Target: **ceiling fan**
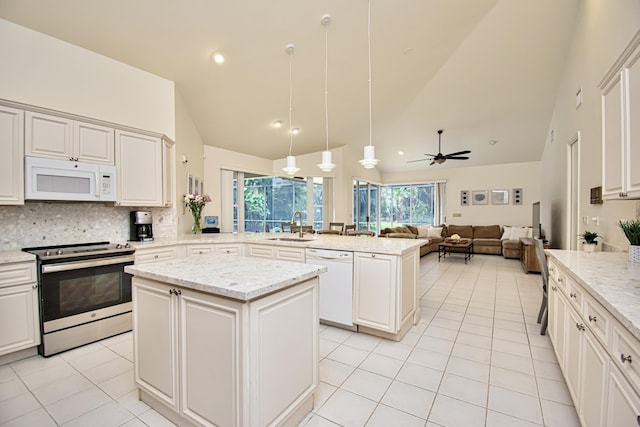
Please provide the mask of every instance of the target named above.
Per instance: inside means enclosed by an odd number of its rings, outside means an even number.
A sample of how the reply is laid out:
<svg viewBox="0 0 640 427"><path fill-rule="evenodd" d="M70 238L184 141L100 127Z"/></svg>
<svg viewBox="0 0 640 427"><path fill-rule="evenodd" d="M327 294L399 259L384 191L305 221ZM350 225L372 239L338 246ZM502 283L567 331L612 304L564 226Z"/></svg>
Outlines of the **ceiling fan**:
<svg viewBox="0 0 640 427"><path fill-rule="evenodd" d="M444 163L447 159L460 160L466 160L470 158L462 155L472 153L468 150L443 155L441 152L441 136L444 130L438 130L438 154L435 155L431 154L425 154L426 156L430 156L430 158L415 160L408 161L407 163L418 162L427 160L431 160L430 165L436 164L440 164Z"/></svg>

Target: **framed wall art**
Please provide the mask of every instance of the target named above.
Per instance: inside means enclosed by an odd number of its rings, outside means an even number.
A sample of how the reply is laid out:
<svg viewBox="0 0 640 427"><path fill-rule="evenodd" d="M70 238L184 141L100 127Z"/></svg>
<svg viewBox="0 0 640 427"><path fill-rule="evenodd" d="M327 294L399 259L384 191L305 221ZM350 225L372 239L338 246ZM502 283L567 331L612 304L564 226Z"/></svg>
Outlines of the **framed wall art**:
<svg viewBox="0 0 640 427"><path fill-rule="evenodd" d="M494 205L504 205L509 203L509 191L507 190L492 190L491 193L491 203Z"/></svg>
<svg viewBox="0 0 640 427"><path fill-rule="evenodd" d="M475 205L487 205L488 203L488 190L475 190L477 191L472 191L472 203Z"/></svg>

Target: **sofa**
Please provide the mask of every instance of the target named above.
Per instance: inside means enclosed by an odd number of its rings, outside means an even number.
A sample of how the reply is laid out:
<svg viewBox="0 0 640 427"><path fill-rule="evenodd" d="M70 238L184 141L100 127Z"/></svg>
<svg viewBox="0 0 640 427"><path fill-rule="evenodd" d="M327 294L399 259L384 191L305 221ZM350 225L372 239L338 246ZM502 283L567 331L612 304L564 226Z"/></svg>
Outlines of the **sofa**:
<svg viewBox="0 0 640 427"><path fill-rule="evenodd" d="M456 233L461 239L473 239L473 254L490 254L501 255L507 258L520 259L520 237L531 237L531 227L518 227L494 225L482 225L478 226L468 225L441 225L436 227L432 226L411 226L405 225L381 230L379 237L392 238L402 238L423 239L427 241L420 249L420 256L439 250L437 245Z"/></svg>

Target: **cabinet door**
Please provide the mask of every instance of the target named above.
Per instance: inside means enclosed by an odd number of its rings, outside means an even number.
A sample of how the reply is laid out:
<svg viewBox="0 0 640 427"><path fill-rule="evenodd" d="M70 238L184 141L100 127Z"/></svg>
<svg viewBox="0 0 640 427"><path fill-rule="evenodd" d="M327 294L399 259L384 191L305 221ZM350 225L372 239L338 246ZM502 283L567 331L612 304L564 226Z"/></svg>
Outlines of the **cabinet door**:
<svg viewBox="0 0 640 427"><path fill-rule="evenodd" d="M640 168L637 166L640 161L640 122L637 117L640 111L640 48L638 48L632 57L624 70L625 78L625 107L626 138L625 175L626 193L629 198L640 198Z"/></svg>
<svg viewBox="0 0 640 427"><path fill-rule="evenodd" d="M74 122L73 155L77 160L95 163L114 165L114 154L115 150L114 135L114 129L98 125L80 122Z"/></svg>
<svg viewBox="0 0 640 427"><path fill-rule="evenodd" d="M157 248L147 249L136 249L135 256L135 262L136 264L160 261L165 261L174 259L180 257L179 248L172 246L168 247Z"/></svg>
<svg viewBox="0 0 640 427"><path fill-rule="evenodd" d="M243 253L243 248L241 244L219 244L217 245L216 246L216 252L219 253L237 255L242 255Z"/></svg>
<svg viewBox="0 0 640 427"><path fill-rule="evenodd" d="M275 259L289 261L305 263L305 252L304 248L290 247L278 246L274 246L275 254Z"/></svg>
<svg viewBox="0 0 640 427"><path fill-rule="evenodd" d="M622 180L623 172L623 151L622 112L622 83L621 76L619 73L605 89L602 96L602 136L603 140L602 151L603 164L602 168L602 191L604 199L618 199L623 190L623 184Z"/></svg>
<svg viewBox="0 0 640 427"><path fill-rule="evenodd" d="M175 180L174 173L174 154L175 150L173 142L166 139L163 139L163 190L163 194L164 206L167 207L172 206L174 202L174 186L173 184Z"/></svg>
<svg viewBox="0 0 640 427"><path fill-rule="evenodd" d="M625 378L620 373L616 367L612 365L609 380L609 387L606 423L602 424L608 426L640 426L640 398L630 386Z"/></svg>
<svg viewBox="0 0 640 427"><path fill-rule="evenodd" d="M178 411L178 349L177 302L170 288L166 285L133 276L132 280L133 322L135 370L134 377L137 385L167 405Z"/></svg>
<svg viewBox="0 0 640 427"><path fill-rule="evenodd" d="M191 245L187 246L187 256L192 257L190 256L210 255L214 253L215 251L215 246L213 245Z"/></svg>
<svg viewBox="0 0 640 427"><path fill-rule="evenodd" d="M248 252L247 256L261 258L274 259L274 249L272 246L262 245L254 245L250 244L247 248Z"/></svg>
<svg viewBox="0 0 640 427"><path fill-rule="evenodd" d="M163 206L163 177L162 144L159 138L122 131L116 131L116 156L118 200L117 204L123 206Z"/></svg>
<svg viewBox="0 0 640 427"><path fill-rule="evenodd" d="M567 385L574 402L575 403L579 402L581 359L581 355L583 340L585 326L580 316L567 304L566 311L565 339L566 351L563 370L567 381Z"/></svg>
<svg viewBox="0 0 640 427"><path fill-rule="evenodd" d="M588 427L599 427L605 425L604 420L607 396L607 384L609 373L609 356L591 333L587 331L585 331L580 360L581 364L580 393L579 413L583 426Z"/></svg>
<svg viewBox="0 0 640 427"><path fill-rule="evenodd" d="M396 256L364 253L354 253L354 323L393 333L397 333L396 316L396 278L397 260Z"/></svg>
<svg viewBox="0 0 640 427"><path fill-rule="evenodd" d="M549 319L548 330L559 364L563 367L565 356L565 319L567 304L561 293L562 292L554 280L550 282L550 292L548 293L549 303Z"/></svg>
<svg viewBox="0 0 640 427"><path fill-rule="evenodd" d="M240 372L243 355L241 349L242 341L241 324L242 304L228 301L223 304L221 298L196 292L183 288L177 298L179 302L180 348L180 389L181 397L180 410L188 418L194 421L196 425L211 426L229 426L240 425L240 412L239 397L242 386Z"/></svg>
<svg viewBox="0 0 640 427"><path fill-rule="evenodd" d="M73 121L65 118L27 111L25 121L25 154L32 156L54 158L72 160L72 137Z"/></svg>
<svg viewBox="0 0 640 427"><path fill-rule="evenodd" d="M3 153L0 157L0 205L24 205L24 163L23 159L24 151L24 136L23 132L24 124L24 112L16 109L0 106L0 149Z"/></svg>
<svg viewBox="0 0 640 427"><path fill-rule="evenodd" d="M20 350L36 346L40 343L38 300L37 285L34 283L22 285L5 287L0 288L0 355L6 354Z"/></svg>

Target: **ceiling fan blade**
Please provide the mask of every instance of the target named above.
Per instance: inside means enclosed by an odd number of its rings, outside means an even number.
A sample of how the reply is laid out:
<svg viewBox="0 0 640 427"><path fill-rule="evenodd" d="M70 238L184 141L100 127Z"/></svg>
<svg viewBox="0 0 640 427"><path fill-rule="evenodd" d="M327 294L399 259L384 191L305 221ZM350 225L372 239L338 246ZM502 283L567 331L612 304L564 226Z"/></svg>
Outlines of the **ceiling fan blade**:
<svg viewBox="0 0 640 427"><path fill-rule="evenodd" d="M424 159L412 160L405 162L408 163L418 162L431 160L430 158L426 158Z"/></svg>
<svg viewBox="0 0 640 427"><path fill-rule="evenodd" d="M459 160L468 160L469 158L470 157L464 156L459 156L451 157L447 156L446 158L448 159Z"/></svg>
<svg viewBox="0 0 640 427"><path fill-rule="evenodd" d="M438 154L433 154L426 153L424 154L425 156L436 157L437 155Z"/></svg>
<svg viewBox="0 0 640 427"><path fill-rule="evenodd" d="M429 165L434 165L436 163L435 159L434 161L433 159Z"/></svg>
<svg viewBox="0 0 640 427"><path fill-rule="evenodd" d="M466 151L463 151L447 154L446 157L451 158L451 156L456 156L466 154L468 154L472 152L468 150L464 150Z"/></svg>

